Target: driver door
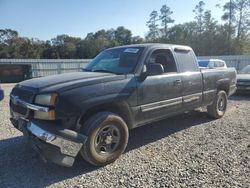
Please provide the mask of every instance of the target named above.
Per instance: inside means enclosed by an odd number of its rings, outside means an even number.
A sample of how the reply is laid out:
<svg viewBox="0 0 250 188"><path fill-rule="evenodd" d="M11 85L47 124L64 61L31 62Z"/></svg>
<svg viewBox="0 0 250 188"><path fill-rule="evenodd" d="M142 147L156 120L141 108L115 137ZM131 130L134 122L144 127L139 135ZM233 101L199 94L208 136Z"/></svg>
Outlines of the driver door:
<svg viewBox="0 0 250 188"><path fill-rule="evenodd" d="M140 106L142 121L148 121L162 118L174 113L177 111L181 110L182 104L182 98L181 94L182 86L181 76L179 75L175 61L171 51L168 49L154 49L149 57L146 61L146 63L161 63L164 69L164 74L160 75L148 76L142 81L138 85L138 102Z"/></svg>

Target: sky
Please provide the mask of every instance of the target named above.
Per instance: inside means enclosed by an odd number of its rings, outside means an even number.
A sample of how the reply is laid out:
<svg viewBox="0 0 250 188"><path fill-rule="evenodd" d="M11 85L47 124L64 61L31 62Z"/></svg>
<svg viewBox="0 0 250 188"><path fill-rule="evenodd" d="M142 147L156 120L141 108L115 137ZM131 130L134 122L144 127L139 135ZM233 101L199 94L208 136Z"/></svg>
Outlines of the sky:
<svg viewBox="0 0 250 188"><path fill-rule="evenodd" d="M0 29L4 29L9 28L18 31L20 36L32 38L38 38L42 40L48 40L55 37L60 34L66 34L71 36L84 38L89 32L95 32L101 29L107 29L116 28L119 26L124 26L128 29L131 30L134 36L138 35L144 38L148 30L146 23L149 19L150 13L154 10L159 12L163 4L167 4L173 12L172 17L175 20L174 25L194 20L194 14L192 11L199 0L115 0L0 0ZM222 10L214 6L218 4L224 5L227 0L204 0L205 4L205 10L209 9L212 11L212 15L219 21L221 20Z"/></svg>

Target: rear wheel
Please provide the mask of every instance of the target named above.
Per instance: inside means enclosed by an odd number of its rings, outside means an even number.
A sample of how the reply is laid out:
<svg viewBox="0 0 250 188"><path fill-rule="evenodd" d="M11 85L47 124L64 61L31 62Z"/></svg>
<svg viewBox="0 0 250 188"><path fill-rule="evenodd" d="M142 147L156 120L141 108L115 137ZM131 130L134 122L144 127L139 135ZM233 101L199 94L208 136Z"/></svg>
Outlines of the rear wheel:
<svg viewBox="0 0 250 188"><path fill-rule="evenodd" d="M123 153L126 148L128 140L129 135L127 126L123 119L119 116L113 113L107 112L102 112L94 115L88 119L81 129L81 133L85 134L88 138L86 143L80 152L83 158L90 163L96 166L103 166L113 162Z"/></svg>
<svg viewBox="0 0 250 188"><path fill-rule="evenodd" d="M213 103L211 105L207 106L207 110L209 115L214 118L217 119L223 117L224 113L225 114L227 106L227 96L226 92L221 90L222 91L218 91L215 98L214 99Z"/></svg>

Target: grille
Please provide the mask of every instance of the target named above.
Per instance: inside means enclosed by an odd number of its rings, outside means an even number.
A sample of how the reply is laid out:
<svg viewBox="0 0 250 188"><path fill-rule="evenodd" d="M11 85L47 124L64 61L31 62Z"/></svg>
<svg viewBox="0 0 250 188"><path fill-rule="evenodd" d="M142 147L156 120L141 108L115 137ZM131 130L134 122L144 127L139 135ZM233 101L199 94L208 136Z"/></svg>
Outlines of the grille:
<svg viewBox="0 0 250 188"><path fill-rule="evenodd" d="M10 103L10 106L13 111L25 116L27 116L28 112L28 109L19 105L16 105L12 103L12 100Z"/></svg>
<svg viewBox="0 0 250 188"><path fill-rule="evenodd" d="M33 100L34 92L30 90L25 89L17 87L16 87L12 90L11 94L15 96L18 96L19 98L20 99L27 102L31 102Z"/></svg>
<svg viewBox="0 0 250 188"><path fill-rule="evenodd" d="M11 93L11 95L18 96L19 98L20 99L26 102L30 102L31 103L33 99L34 95L34 92L30 90L25 89L17 87L13 88L13 89ZM25 116L28 116L29 111L30 110L22 106L14 104L11 100L10 102L10 106L13 111Z"/></svg>

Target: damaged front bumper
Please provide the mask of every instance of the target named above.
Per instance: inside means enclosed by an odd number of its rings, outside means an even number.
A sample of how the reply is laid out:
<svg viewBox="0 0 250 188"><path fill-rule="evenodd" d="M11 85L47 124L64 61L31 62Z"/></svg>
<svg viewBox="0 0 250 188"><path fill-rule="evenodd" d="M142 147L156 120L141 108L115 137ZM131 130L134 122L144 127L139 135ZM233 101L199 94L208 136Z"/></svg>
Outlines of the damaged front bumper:
<svg viewBox="0 0 250 188"><path fill-rule="evenodd" d="M59 129L60 126L53 123L47 121L29 120L22 118L16 119L11 116L11 121L14 126L19 130L23 132L24 136L26 136L30 141L33 147L40 155L45 161L50 161L60 165L69 167L73 165L75 158L86 141L87 137L74 131L67 129Z"/></svg>

